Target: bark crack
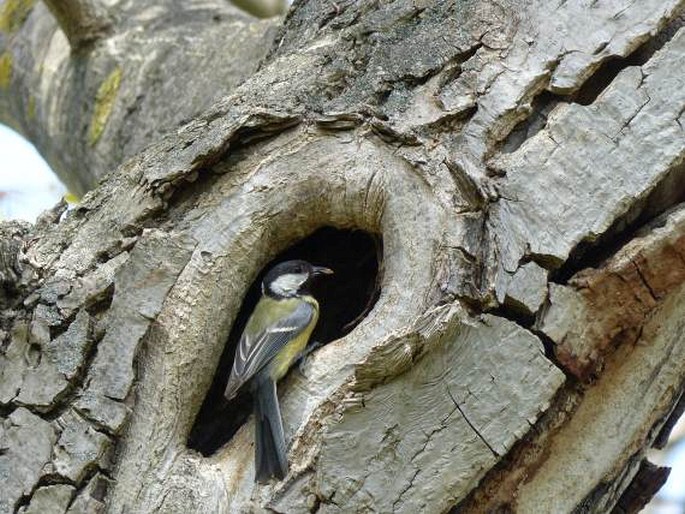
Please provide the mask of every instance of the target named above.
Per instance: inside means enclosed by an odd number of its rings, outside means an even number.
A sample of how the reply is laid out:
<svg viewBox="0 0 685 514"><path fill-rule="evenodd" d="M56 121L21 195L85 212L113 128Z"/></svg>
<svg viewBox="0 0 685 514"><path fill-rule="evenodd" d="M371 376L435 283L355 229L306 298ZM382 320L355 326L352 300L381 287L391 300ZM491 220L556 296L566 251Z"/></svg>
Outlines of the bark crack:
<svg viewBox="0 0 685 514"><path fill-rule="evenodd" d="M492 447L481 433L472 423L465 414L462 408L452 394L448 386L447 391L452 401L464 420L477 436L485 445L496 458L500 458L500 454Z"/></svg>
<svg viewBox="0 0 685 514"><path fill-rule="evenodd" d="M648 94L645 94L647 98L638 108L634 113L630 115L628 119L624 120L621 127L615 135L611 136L606 134L617 146L620 138L619 136L624 136L626 131L629 127L632 122L649 103L650 103L651 99ZM638 86L637 90L640 90L640 87Z"/></svg>
<svg viewBox="0 0 685 514"><path fill-rule="evenodd" d="M646 278L641 268L635 259L631 259L631 263L636 271L639 278L645 288L649 293L654 302L657 304L660 300L659 296L653 289Z"/></svg>
<svg viewBox="0 0 685 514"><path fill-rule="evenodd" d="M651 231L659 225L658 220L674 207L681 204L685 199L685 165L682 158L671 164L668 170L661 174L657 182L628 208L614 219L609 227L601 234L593 239L587 238L583 239L572 248L566 261L551 274L550 281L564 285L579 271L586 268L597 268L615 254L642 231Z"/></svg>
<svg viewBox="0 0 685 514"><path fill-rule="evenodd" d="M530 111L525 118L514 125L507 135L500 139L493 152L512 153L519 149L524 143L546 127L548 114L560 103L574 103L585 106L593 104L605 89L613 82L620 72L631 67L638 67L642 74L642 81L638 86L638 90L648 75L642 70L642 66L648 62L654 54L672 39L679 27L683 25L683 20L675 16L673 19L627 56L609 56L583 83L581 87L568 93L551 92L548 88L551 75L559 64L564 56L572 52L562 52L548 67L549 74L546 85L537 85L540 89L532 98ZM648 99L636 113L627 120L621 130L623 130L649 101Z"/></svg>
<svg viewBox="0 0 685 514"><path fill-rule="evenodd" d="M398 496L393 503L393 512L397 511L397 505L403 501L402 499L404 495L410 490L413 485L416 478L420 472L420 468L416 468L414 472L408 483L400 492Z"/></svg>

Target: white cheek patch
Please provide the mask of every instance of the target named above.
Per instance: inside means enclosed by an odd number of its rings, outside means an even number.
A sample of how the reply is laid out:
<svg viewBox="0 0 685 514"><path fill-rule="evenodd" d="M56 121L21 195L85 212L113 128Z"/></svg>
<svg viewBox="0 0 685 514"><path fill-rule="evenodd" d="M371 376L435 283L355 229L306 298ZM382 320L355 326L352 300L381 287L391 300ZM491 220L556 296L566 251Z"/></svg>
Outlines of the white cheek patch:
<svg viewBox="0 0 685 514"><path fill-rule="evenodd" d="M306 281L309 276L306 274L286 274L279 277L271 283L270 288L273 292L280 295L287 296L295 294Z"/></svg>

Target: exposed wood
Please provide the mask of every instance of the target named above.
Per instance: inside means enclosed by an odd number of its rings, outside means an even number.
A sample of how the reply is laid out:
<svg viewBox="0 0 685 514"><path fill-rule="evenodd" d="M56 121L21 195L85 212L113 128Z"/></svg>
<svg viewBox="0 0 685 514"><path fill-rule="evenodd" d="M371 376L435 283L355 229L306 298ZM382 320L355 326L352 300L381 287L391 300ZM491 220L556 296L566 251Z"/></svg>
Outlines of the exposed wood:
<svg viewBox="0 0 685 514"><path fill-rule="evenodd" d="M580 272L571 278L568 285L553 284L550 289L549 304L541 315L538 324L540 329L559 345L554 353L567 370L582 380L587 381L600 374L606 354L611 354L619 344L635 344L644 333L644 326L651 318L655 309L685 282L685 212L682 207L663 217L653 229L640 232L609 261L597 269L591 268Z"/></svg>

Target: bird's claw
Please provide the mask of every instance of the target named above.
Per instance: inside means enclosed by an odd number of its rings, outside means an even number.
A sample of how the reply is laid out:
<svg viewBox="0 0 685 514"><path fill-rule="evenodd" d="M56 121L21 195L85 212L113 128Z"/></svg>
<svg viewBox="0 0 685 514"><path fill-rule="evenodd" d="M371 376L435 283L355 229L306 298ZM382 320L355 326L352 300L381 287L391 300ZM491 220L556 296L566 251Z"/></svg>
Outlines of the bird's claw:
<svg viewBox="0 0 685 514"><path fill-rule="evenodd" d="M308 345L300 354L297 360L298 369L301 374L306 377L304 370L308 356L314 351L324 344L318 341L314 341Z"/></svg>

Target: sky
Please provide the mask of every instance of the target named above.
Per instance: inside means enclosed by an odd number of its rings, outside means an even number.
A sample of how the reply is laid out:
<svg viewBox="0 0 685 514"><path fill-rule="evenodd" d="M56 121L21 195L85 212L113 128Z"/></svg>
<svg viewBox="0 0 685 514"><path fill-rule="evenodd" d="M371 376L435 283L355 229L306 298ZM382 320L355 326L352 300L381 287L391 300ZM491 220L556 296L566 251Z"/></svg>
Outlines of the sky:
<svg viewBox="0 0 685 514"><path fill-rule="evenodd" d="M65 188L36 150L28 141L4 125L0 125L0 219L20 219L33 222L42 211L54 205L66 192Z"/></svg>
<svg viewBox="0 0 685 514"><path fill-rule="evenodd" d="M0 219L20 219L33 222L42 211L53 206L67 191L30 142L10 129L0 124ZM672 449L666 454L660 454L664 460L660 464L674 467L667 482L661 490L657 499L648 509L649 514L683 514L685 510L685 417L682 417L673 433L681 435L679 443L672 445Z"/></svg>
<svg viewBox="0 0 685 514"><path fill-rule="evenodd" d="M657 496L644 512L648 514L685 514L685 415L678 421L671 434L671 438L677 442L671 442L664 451L657 452L661 455L650 456L650 460L656 460L659 465L667 466L672 468L671 472L666 483L659 492Z"/></svg>

